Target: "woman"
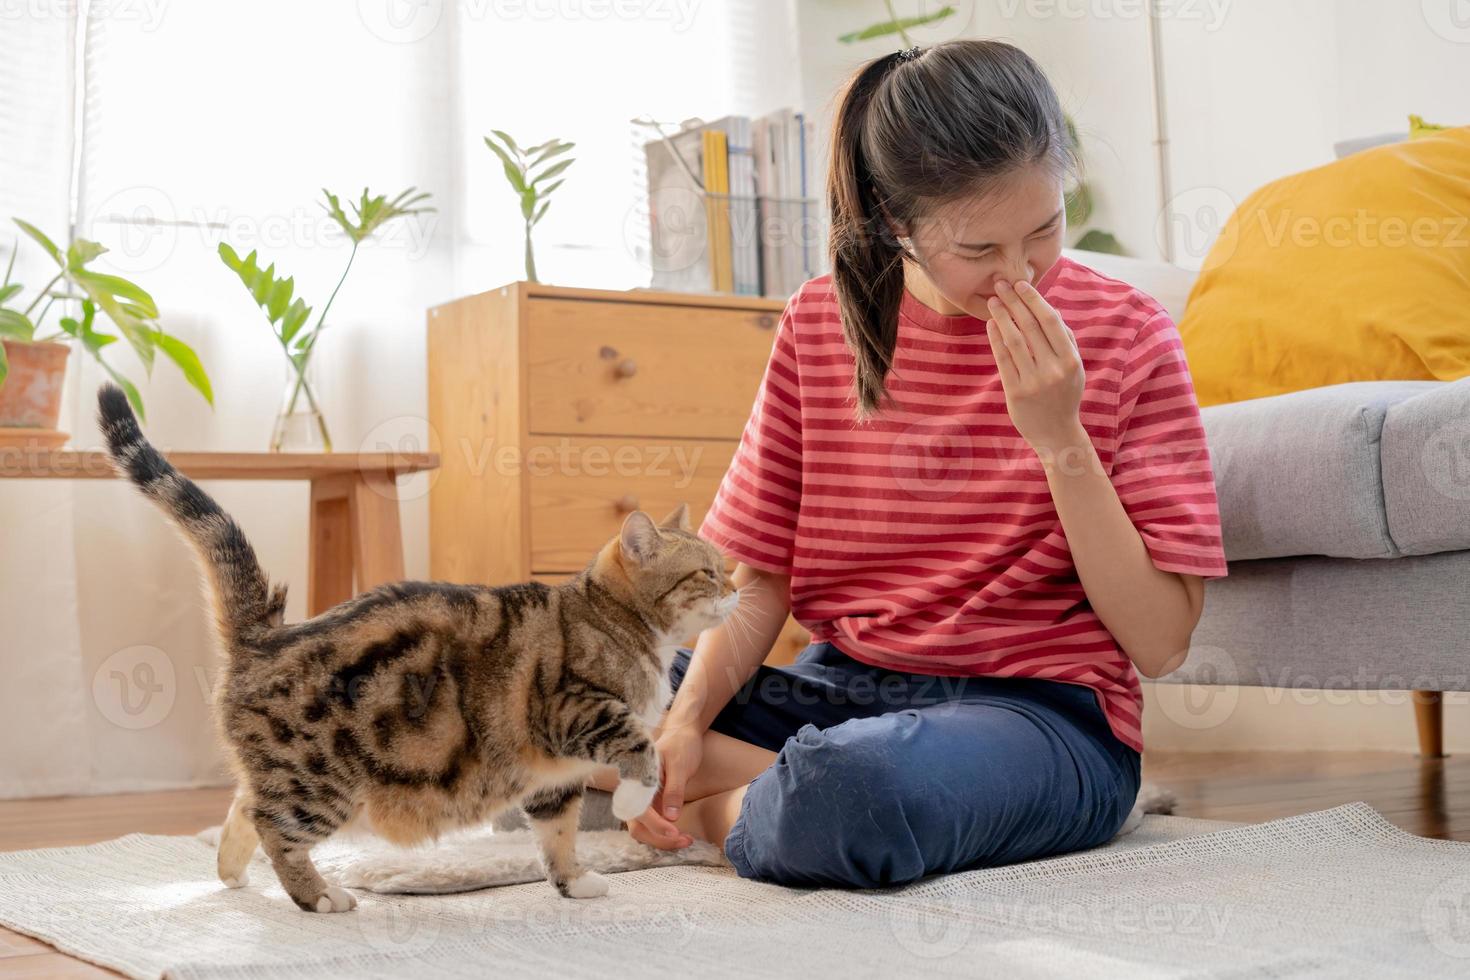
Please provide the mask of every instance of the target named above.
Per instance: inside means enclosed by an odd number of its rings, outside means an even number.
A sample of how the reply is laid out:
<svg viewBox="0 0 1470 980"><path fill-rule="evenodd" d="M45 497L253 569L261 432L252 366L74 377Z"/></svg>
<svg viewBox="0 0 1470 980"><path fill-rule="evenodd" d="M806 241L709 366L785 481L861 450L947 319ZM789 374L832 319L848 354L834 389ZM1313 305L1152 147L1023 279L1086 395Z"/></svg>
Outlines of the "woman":
<svg viewBox="0 0 1470 980"><path fill-rule="evenodd" d="M847 85L835 122L829 189L832 273L805 283L784 310L755 406L700 534L739 562L733 578L746 596L739 615L679 652L671 675L677 692L656 736L665 776L660 798L628 828L636 840L676 848L699 836L720 844L739 875L798 886L886 887L937 873L1041 857L1102 844L1117 833L1139 792L1141 743L1139 673L1158 678L1182 663L1202 607L1203 579L1226 574L1214 485L1197 406L1176 326L1146 294L1063 257L1064 179L1075 168L1058 99L1037 64L1012 45L960 39L877 59ZM790 610L814 640L789 667L762 665ZM589 784L611 790L616 781L601 773Z"/></svg>

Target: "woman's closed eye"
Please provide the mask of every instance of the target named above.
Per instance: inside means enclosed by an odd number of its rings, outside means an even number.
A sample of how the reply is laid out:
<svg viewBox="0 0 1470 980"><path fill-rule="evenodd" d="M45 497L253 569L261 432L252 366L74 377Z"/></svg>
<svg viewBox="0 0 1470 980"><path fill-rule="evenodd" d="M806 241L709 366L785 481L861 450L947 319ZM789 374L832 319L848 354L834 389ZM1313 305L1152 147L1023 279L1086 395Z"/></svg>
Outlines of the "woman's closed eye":
<svg viewBox="0 0 1470 980"><path fill-rule="evenodd" d="M1031 240L1041 240L1051 236L1060 228L1060 221L1055 220L1039 230L1031 236ZM961 256L971 261L979 261L989 258L994 252L994 247L988 247L975 253Z"/></svg>

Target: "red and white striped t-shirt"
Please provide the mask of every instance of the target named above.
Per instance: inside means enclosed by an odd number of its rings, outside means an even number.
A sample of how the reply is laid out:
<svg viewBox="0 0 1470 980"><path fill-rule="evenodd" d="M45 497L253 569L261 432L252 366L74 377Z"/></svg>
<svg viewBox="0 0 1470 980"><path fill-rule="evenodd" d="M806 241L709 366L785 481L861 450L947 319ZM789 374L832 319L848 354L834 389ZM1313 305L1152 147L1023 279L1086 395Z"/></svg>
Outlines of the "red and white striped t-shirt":
<svg viewBox="0 0 1470 980"><path fill-rule="evenodd" d="M770 358L736 453L698 532L728 555L757 568L791 575L791 612L814 636L862 662L908 673L1039 677L1093 688L1115 735L1141 752L1141 697L1137 672L1085 598L1039 458L1013 427L981 318L939 314L904 291L894 361L886 382L894 403L863 426L853 421L853 359L845 344L830 274L809 281L790 299L779 322ZM1177 328L1167 312L1145 293L1062 256L1035 285L1074 332L1087 376L1079 418L1156 567L1211 578L1226 575L1215 486L1196 400Z"/></svg>

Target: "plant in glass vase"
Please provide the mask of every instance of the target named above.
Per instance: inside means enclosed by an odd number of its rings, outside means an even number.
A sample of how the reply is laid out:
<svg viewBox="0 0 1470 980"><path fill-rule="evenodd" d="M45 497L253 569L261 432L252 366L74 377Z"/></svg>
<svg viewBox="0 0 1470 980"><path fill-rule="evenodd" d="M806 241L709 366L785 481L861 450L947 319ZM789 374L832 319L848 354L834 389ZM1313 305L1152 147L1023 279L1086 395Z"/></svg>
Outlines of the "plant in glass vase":
<svg viewBox="0 0 1470 980"><path fill-rule="evenodd" d="M371 196L365 187L358 202L349 202L355 214L349 217L335 194L323 189L326 200L323 207L352 243L343 270L325 305L311 326L312 310L295 291L294 277L282 279L276 275L274 262L264 270L259 267L255 250L243 258L226 242L219 243L219 255L226 266L235 272L264 314L287 359L287 378L282 406L273 426L270 449L277 452L303 448L332 452L330 433L313 384L313 355L328 313L346 278L361 244L389 222L407 215L435 210L431 207L418 206L431 195L411 187L390 200L384 195Z"/></svg>

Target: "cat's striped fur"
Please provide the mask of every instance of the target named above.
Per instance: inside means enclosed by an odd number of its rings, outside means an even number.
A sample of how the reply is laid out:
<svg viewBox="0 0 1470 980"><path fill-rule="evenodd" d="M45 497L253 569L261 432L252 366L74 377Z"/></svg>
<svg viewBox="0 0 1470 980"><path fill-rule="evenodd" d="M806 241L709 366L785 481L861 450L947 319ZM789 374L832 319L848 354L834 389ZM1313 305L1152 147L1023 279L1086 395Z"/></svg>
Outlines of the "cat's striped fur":
<svg viewBox="0 0 1470 980"><path fill-rule="evenodd" d="M310 847L352 822L400 844L436 839L444 829L477 824L518 802L539 837L548 879L564 897L604 895L606 881L576 864L575 841L585 777L601 765L616 766L622 779L613 798L614 814L625 820L644 812L657 789L661 767L649 735L671 699L668 673L677 641L725 620L739 601L718 549L692 533L683 503L659 524L638 510L573 579L559 586L530 583L496 587L408 581L378 587L303 623L284 622L285 588L270 584L241 528L201 489L174 469L145 439L122 390L108 383L99 390L99 421L114 465L167 514L194 547L207 578L224 661L214 695L215 719L239 785L219 842L218 871L227 886L244 885L246 867L259 842L291 898L305 911L342 911L355 907L353 895L324 881L310 860Z"/></svg>

